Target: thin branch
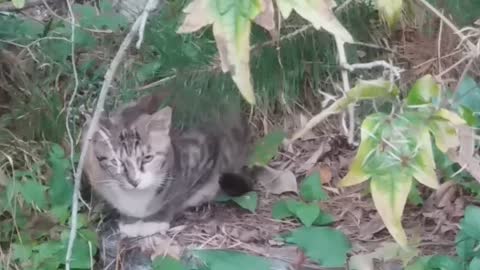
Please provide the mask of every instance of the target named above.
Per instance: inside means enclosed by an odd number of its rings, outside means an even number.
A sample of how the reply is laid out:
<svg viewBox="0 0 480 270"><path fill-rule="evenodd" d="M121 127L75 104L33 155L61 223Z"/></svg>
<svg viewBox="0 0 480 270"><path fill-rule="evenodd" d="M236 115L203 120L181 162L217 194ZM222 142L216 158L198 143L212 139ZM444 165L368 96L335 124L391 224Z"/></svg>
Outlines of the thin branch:
<svg viewBox="0 0 480 270"><path fill-rule="evenodd" d="M289 145L301 137L317 125L323 121L329 116L335 114L340 113L344 105L348 95L347 91L344 96L333 103L330 106L323 110L318 114L314 116L307 122L305 126L298 131L289 139L284 142L285 145ZM392 77L400 76L401 69L390 64L384 61L375 61L368 63L361 63L349 65L348 63L345 68L350 71L357 69L362 69L378 67L382 67L390 69L391 73L390 73ZM393 87L393 78L391 84Z"/></svg>
<svg viewBox="0 0 480 270"><path fill-rule="evenodd" d="M437 9L426 0L416 0L418 1L433 13L443 21L454 33L460 37L463 42L465 39L467 43L470 50L474 50L475 49L475 45L457 28L455 24L446 17Z"/></svg>
<svg viewBox="0 0 480 270"><path fill-rule="evenodd" d="M348 144L352 144L354 139L355 119L354 103L348 106L348 119L349 119L347 135L348 137ZM337 52L340 66L344 67L348 66L344 44L344 42L335 35L335 41L337 48ZM343 85L343 90L345 95L350 89L350 86L348 73L346 69L342 69L341 74Z"/></svg>
<svg viewBox="0 0 480 270"><path fill-rule="evenodd" d="M142 14L136 20L121 44L106 73L105 77L98 99L95 110L86 134L85 139L83 141L78 165L74 173L74 190L72 200L71 225L67 250L65 261L65 269L69 270L72 251L76 235L77 221L78 203L80 192L81 177L89 145L95 131L96 131L100 117L104 110L104 105L107 95L115 74L122 60L126 54L127 49L130 45L135 36L143 26L141 25L147 21L143 18L149 15L152 7L156 7L158 3L158 0L149 0Z"/></svg>

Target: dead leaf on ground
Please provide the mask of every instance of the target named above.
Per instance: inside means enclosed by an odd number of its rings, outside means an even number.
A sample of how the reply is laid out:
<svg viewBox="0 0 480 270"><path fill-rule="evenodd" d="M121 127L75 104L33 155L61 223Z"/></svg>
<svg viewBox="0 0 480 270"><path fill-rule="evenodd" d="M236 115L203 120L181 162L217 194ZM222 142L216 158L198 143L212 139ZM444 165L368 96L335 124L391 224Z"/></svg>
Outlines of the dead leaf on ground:
<svg viewBox="0 0 480 270"><path fill-rule="evenodd" d="M447 154L451 160L456 162L472 175L480 183L480 160L475 157L475 146L474 131L471 127L464 125L458 126L458 135L460 144L460 148L458 151L452 149L447 152Z"/></svg>
<svg viewBox="0 0 480 270"><path fill-rule="evenodd" d="M322 141L318 147L318 148L308 159L297 171L297 172L302 173L311 170L315 165L320 157L331 150L331 148L328 142L326 141Z"/></svg>
<svg viewBox="0 0 480 270"><path fill-rule="evenodd" d="M183 249L174 239L168 236L164 235L154 235L152 236L146 237L138 241L138 243L142 251L148 254L152 260L160 256L169 256L178 260L181 256Z"/></svg>
<svg viewBox="0 0 480 270"><path fill-rule="evenodd" d="M320 177L322 184L327 184L331 182L332 178L332 172L329 166L325 165L317 165L309 170L307 174L308 175L310 175L316 172L320 173Z"/></svg>
<svg viewBox="0 0 480 270"><path fill-rule="evenodd" d="M361 270L384 269L402 269L409 262L419 254L419 250L415 248L411 248L408 250L404 250L401 246L396 243L391 242L384 243L373 252L366 254L360 254L352 256L349 262L349 269ZM376 268L374 261L379 260L383 264L381 268Z"/></svg>
<svg viewBox="0 0 480 270"><path fill-rule="evenodd" d="M255 176L259 183L264 186L268 193L279 195L288 192L292 192L298 195L298 188L296 178L294 174L289 170L277 170L267 166L266 166L259 170Z"/></svg>
<svg viewBox="0 0 480 270"><path fill-rule="evenodd" d="M374 234L375 234L385 229L385 225L382 220L380 215L377 212L374 217L367 223L362 224L360 228L359 237L360 240L369 240L373 238Z"/></svg>

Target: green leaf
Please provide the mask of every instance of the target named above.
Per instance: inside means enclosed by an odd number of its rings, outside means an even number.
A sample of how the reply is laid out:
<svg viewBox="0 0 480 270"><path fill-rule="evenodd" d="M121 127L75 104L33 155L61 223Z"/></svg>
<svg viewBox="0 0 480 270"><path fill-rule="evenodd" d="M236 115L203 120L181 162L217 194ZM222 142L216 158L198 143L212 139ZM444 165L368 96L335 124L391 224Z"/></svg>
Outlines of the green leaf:
<svg viewBox="0 0 480 270"><path fill-rule="evenodd" d="M195 250L191 252L195 258L199 260L202 263L199 265L205 265L207 270L262 270L271 269L272 265L267 259L260 257L250 255L240 252L233 251L213 250Z"/></svg>
<svg viewBox="0 0 480 270"><path fill-rule="evenodd" d="M469 108L465 106L461 105L460 105L458 109L458 111L460 115L465 121L469 126L474 127L478 127L479 122L477 117L475 116L473 111Z"/></svg>
<svg viewBox="0 0 480 270"><path fill-rule="evenodd" d="M288 207L287 202L286 200L280 200L275 203L272 208L272 217L279 220L291 217L294 215L290 210Z"/></svg>
<svg viewBox="0 0 480 270"><path fill-rule="evenodd" d="M462 233L476 240L480 240L480 207L470 205L466 207L464 217L460 224Z"/></svg>
<svg viewBox="0 0 480 270"><path fill-rule="evenodd" d="M116 12L111 8L111 4L104 0L100 1L100 6L103 7L101 13L97 15L97 10L93 6L85 4L84 5L76 4L73 5L73 10L82 26L89 28L97 29L110 30L114 32L119 31L123 27L129 26L128 20L122 15Z"/></svg>
<svg viewBox="0 0 480 270"><path fill-rule="evenodd" d="M157 257L152 263L153 270L187 270L187 268L179 261L167 256L163 257Z"/></svg>
<svg viewBox="0 0 480 270"><path fill-rule="evenodd" d="M243 208L248 210L254 214L258 204L258 197L257 193L252 191L244 195L237 197L232 197L232 200L236 203Z"/></svg>
<svg viewBox="0 0 480 270"><path fill-rule="evenodd" d="M351 250L351 246L345 235L339 231L330 228L322 227L303 227L294 231L285 238L286 242L293 244L301 248L310 259L316 262L321 266L326 267L342 267L346 264L347 253Z"/></svg>
<svg viewBox="0 0 480 270"><path fill-rule="evenodd" d="M377 0L377 5L380 12L382 16L386 21L389 27L392 28L397 24L401 16L402 12L403 4L403 0Z"/></svg>
<svg viewBox="0 0 480 270"><path fill-rule="evenodd" d="M408 202L411 204L418 206L423 204L423 199L416 183L414 184L413 184L409 194L408 197Z"/></svg>
<svg viewBox="0 0 480 270"><path fill-rule="evenodd" d="M413 182L412 178L400 170L398 170L390 174L378 176L377 175L373 176L370 185L370 189L375 206L387 229L398 244L405 248L407 247L407 238L401 223L401 219L408 195L411 189L412 182Z"/></svg>
<svg viewBox="0 0 480 270"><path fill-rule="evenodd" d="M23 197L23 198L27 203L38 206L39 208L44 209L46 208L47 204L45 193L45 187L36 181L28 179L23 183L21 183L20 188L19 190Z"/></svg>
<svg viewBox="0 0 480 270"><path fill-rule="evenodd" d="M410 264L404 269L407 270L431 270L427 268L428 266L428 262L430 259L430 257L420 257L411 264Z"/></svg>
<svg viewBox="0 0 480 270"><path fill-rule="evenodd" d="M449 257L450 256L435 255L437 256L432 256L428 262L428 268L426 269L439 270L462 270L463 268L460 262L455 258Z"/></svg>
<svg viewBox="0 0 480 270"><path fill-rule="evenodd" d="M454 94L454 106L467 108L475 114L480 112L480 86L473 78L469 76L465 76L464 80L461 83L458 89Z"/></svg>
<svg viewBox="0 0 480 270"><path fill-rule="evenodd" d="M475 252L475 246L479 244L478 241L472 238L466 234L464 233L463 229L458 232L455 240L456 246L456 251L458 255L462 260L463 261L470 261L476 254L476 253L480 255L480 252Z"/></svg>
<svg viewBox="0 0 480 270"><path fill-rule="evenodd" d="M369 179L369 175L367 175L364 168L367 161L370 156L376 149L380 141L381 140L375 136L380 125L386 120L388 116L380 113L370 115L364 119L361 128L361 141L358 150L351 166L346 176L340 181L339 185L344 187L359 184Z"/></svg>
<svg viewBox="0 0 480 270"><path fill-rule="evenodd" d="M52 176L50 180L50 187L49 194L50 200L53 206L70 206L73 193L73 185L71 179L70 170L71 164L69 160L65 158L65 154L62 147L54 143L51 150L49 155L48 162L52 170Z"/></svg>
<svg viewBox="0 0 480 270"><path fill-rule="evenodd" d="M13 257L15 260L19 260L21 262L29 262L27 261L31 258L33 250L32 251L32 246L26 245L14 244L12 245L13 251Z"/></svg>
<svg viewBox="0 0 480 270"><path fill-rule="evenodd" d="M59 205L61 206L55 206L50 209L50 212L57 221L58 223L63 224L67 221L70 216L69 206Z"/></svg>
<svg viewBox="0 0 480 270"><path fill-rule="evenodd" d="M480 269L480 257L476 257L470 262L468 270L476 270Z"/></svg>
<svg viewBox="0 0 480 270"><path fill-rule="evenodd" d="M14 7L18 9L22 9L25 5L25 0L12 0L12 5L13 3Z"/></svg>
<svg viewBox="0 0 480 270"><path fill-rule="evenodd" d="M332 10L336 5L334 1L321 1L299 0L276 0L277 5L283 18L287 19L290 15L293 9L294 10L305 19L312 23L313 27L318 30L322 28L346 42L352 42L353 38L350 34L336 18Z"/></svg>
<svg viewBox="0 0 480 270"><path fill-rule="evenodd" d="M323 201L328 199L328 196L323 189L322 186L320 178L320 173L316 172L314 173L303 180L300 186L300 194L303 199L308 202L317 201Z"/></svg>
<svg viewBox="0 0 480 270"><path fill-rule="evenodd" d="M417 80L411 89L407 97L407 105L416 106L428 104L432 104L433 100L439 97L440 93L440 86L431 75L426 75L421 78Z"/></svg>
<svg viewBox="0 0 480 270"><path fill-rule="evenodd" d="M320 209L318 205L314 204L307 204L303 203L298 205L298 206L295 210L295 214L299 219L306 227L310 227L314 222L316 220L320 213Z"/></svg>
<svg viewBox="0 0 480 270"><path fill-rule="evenodd" d="M270 133L261 139L256 143L254 147L254 151L249 163L252 165L264 166L268 164L273 157L278 153L278 149L282 142L285 137L285 133L279 131Z"/></svg>
<svg viewBox="0 0 480 270"><path fill-rule="evenodd" d="M320 210L320 213L316 219L313 223L313 225L320 226L324 226L329 225L335 222L335 220L333 216Z"/></svg>
<svg viewBox="0 0 480 270"><path fill-rule="evenodd" d="M418 152L414 159L415 161L411 166L414 170L413 175L417 181L436 190L439 186L439 184L435 170L435 165L430 134L428 128L422 128L419 133L418 137L417 146Z"/></svg>
<svg viewBox="0 0 480 270"><path fill-rule="evenodd" d="M374 80L361 80L349 91L348 91L347 95L349 99L360 100L368 100L380 98L389 98L397 96L400 92L397 86L393 84L389 81L381 79Z"/></svg>

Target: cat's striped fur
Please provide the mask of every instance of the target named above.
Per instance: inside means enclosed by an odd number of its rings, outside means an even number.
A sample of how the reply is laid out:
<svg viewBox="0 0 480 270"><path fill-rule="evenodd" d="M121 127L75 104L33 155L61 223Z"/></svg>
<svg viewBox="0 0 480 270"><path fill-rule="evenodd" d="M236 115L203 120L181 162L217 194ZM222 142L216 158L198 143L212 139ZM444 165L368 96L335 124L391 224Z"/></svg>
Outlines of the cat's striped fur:
<svg viewBox="0 0 480 270"><path fill-rule="evenodd" d="M240 173L247 160L249 135L247 123L238 111L222 112L223 116L218 120L211 121L199 127L185 130L175 130L171 128L172 110L166 107L158 111L145 108L145 101L121 109L110 117L103 117L100 126L90 144L87 163L85 170L91 185L96 192L121 213L120 229L126 236L143 236L165 231L176 214L191 206L196 206L214 199L221 189L221 185L231 195L239 195L250 190L250 184ZM228 181L236 181L232 186ZM156 102L147 104L151 107Z"/></svg>

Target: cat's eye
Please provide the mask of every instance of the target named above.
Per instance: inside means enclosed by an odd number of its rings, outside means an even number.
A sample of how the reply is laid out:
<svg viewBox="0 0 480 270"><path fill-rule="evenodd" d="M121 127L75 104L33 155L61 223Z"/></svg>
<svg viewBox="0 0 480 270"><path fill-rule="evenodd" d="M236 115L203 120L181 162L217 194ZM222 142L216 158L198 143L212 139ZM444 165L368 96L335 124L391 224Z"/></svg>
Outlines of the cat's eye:
<svg viewBox="0 0 480 270"><path fill-rule="evenodd" d="M143 163L147 163L151 161L152 161L153 157L153 155L147 155L143 157Z"/></svg>
<svg viewBox="0 0 480 270"><path fill-rule="evenodd" d="M119 164L116 159L112 159L111 162L114 166L118 166Z"/></svg>
<svg viewBox="0 0 480 270"><path fill-rule="evenodd" d="M105 161L107 158L108 157L102 156L97 156L97 160L100 162Z"/></svg>

